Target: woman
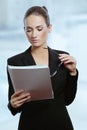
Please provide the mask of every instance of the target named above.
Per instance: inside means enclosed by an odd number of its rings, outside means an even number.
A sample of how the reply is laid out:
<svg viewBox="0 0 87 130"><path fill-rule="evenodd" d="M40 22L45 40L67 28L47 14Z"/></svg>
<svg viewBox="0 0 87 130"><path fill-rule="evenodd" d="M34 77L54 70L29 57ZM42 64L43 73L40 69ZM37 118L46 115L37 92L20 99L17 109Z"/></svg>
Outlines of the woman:
<svg viewBox="0 0 87 130"><path fill-rule="evenodd" d="M73 128L71 120L67 111L66 106L72 103L74 99L76 94L77 86L78 72L76 68L76 60L70 55L66 52L52 49L47 46L47 39L48 35L51 31L52 27L46 7L34 6L30 8L29 8L25 14L24 19L24 29L27 37L31 45L27 50L22 53L12 57L7 60L8 65L20 66L37 65L43 64L48 66L50 70L52 86L54 94L54 99L46 100L34 101L30 101L32 95L28 92L24 92L24 90L20 90L16 92L14 92L13 86L10 77L8 72L9 93L9 100L8 107L12 114L14 115L18 113L19 112L21 112L19 123L18 130L65 130L73 130Z"/></svg>

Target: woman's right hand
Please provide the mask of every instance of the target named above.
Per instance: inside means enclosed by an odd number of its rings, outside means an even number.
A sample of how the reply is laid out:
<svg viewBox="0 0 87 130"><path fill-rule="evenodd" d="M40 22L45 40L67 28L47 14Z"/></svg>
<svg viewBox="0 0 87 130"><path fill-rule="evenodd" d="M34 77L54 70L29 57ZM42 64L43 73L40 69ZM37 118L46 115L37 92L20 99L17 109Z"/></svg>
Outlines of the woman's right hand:
<svg viewBox="0 0 87 130"><path fill-rule="evenodd" d="M30 101L30 99L31 97L29 92L25 92L24 90L18 90L18 91L14 93L11 97L11 98L10 102L12 107L14 108L18 108L19 107L25 103L29 101Z"/></svg>

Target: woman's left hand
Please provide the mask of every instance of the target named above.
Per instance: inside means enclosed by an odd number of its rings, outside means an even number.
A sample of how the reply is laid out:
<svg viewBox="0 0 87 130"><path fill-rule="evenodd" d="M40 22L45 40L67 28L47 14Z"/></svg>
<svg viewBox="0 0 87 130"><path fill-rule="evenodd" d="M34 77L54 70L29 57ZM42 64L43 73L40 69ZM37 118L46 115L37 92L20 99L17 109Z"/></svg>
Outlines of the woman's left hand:
<svg viewBox="0 0 87 130"><path fill-rule="evenodd" d="M71 76L72 75L76 75L77 71L76 70L76 61L74 57L70 55L66 54L59 54L59 58L62 63L63 61L64 66L69 70Z"/></svg>

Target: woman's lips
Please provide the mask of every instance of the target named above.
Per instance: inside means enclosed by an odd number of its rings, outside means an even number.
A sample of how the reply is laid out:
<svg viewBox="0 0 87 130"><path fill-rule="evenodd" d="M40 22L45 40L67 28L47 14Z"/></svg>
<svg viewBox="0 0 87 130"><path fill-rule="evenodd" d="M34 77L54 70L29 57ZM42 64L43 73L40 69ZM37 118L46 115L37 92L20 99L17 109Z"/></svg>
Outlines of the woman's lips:
<svg viewBox="0 0 87 130"><path fill-rule="evenodd" d="M32 40L32 43L38 43L38 40Z"/></svg>

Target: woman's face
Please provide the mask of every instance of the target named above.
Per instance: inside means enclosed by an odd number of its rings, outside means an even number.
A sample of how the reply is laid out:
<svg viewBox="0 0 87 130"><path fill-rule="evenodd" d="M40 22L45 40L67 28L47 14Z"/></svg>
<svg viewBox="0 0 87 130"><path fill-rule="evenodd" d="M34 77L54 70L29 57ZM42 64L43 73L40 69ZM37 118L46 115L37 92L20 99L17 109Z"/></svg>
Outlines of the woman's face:
<svg viewBox="0 0 87 130"><path fill-rule="evenodd" d="M28 16L25 20L25 24L24 22L25 26L25 30L27 37L29 41L32 45L32 46L36 47L43 46L45 45L47 40L48 34L51 30L51 25L47 27L44 17L40 15L32 15Z"/></svg>

